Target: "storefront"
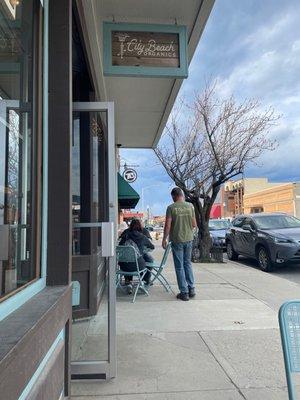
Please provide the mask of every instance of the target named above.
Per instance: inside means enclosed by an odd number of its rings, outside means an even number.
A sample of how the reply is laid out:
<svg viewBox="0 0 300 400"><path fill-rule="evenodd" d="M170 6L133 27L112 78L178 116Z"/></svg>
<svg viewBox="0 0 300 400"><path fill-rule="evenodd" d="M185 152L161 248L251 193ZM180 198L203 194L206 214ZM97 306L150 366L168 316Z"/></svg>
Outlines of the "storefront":
<svg viewBox="0 0 300 400"><path fill-rule="evenodd" d="M187 2L184 6L181 1L151 2L146 1L48 0L0 0L0 337L0 393L6 400L27 399L57 399L69 396L70 379L109 379L116 376L116 300L114 275L116 226L118 210L116 154L118 147L153 148L157 144L177 95L188 64L193 54L213 5L213 0ZM130 46L123 37L109 44L110 38L119 38L121 29L136 33L140 41L153 36L169 41L158 45L147 54L146 66L137 69L137 60L124 57L124 44ZM94 342L82 342L82 337L88 337L91 331ZM188 58L184 59L184 36L187 41ZM107 48L111 49L113 64L109 66Z"/></svg>
<svg viewBox="0 0 300 400"><path fill-rule="evenodd" d="M272 187L263 190L259 190L253 193L244 196L244 203L245 213L251 213L268 212L272 213L277 212L283 212L296 217L300 218L300 184L293 182L289 182L285 183L282 183Z"/></svg>

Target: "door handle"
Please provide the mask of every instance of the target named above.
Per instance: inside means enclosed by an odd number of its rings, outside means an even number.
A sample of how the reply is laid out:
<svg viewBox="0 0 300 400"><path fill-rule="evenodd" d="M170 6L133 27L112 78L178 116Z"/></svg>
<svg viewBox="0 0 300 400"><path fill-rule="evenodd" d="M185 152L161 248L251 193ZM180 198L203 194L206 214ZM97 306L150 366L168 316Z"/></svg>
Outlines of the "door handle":
<svg viewBox="0 0 300 400"><path fill-rule="evenodd" d="M101 253L102 257L112 257L115 255L115 251L114 228L114 223L112 222L94 222L92 223L88 222L86 223L73 223L73 228L102 228L101 233Z"/></svg>
<svg viewBox="0 0 300 400"><path fill-rule="evenodd" d="M102 257L113 257L115 254L115 250L114 229L114 223L112 222L102 222L102 230L101 241L102 239L101 245Z"/></svg>

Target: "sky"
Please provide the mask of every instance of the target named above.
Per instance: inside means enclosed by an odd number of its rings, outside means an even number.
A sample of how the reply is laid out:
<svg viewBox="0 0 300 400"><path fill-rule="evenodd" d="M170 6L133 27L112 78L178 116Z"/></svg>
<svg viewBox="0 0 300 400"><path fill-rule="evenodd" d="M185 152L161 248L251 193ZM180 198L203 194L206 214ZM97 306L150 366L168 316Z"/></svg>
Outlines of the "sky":
<svg viewBox="0 0 300 400"><path fill-rule="evenodd" d="M249 165L245 172L245 177L267 177L274 182L300 181L300 17L300 0L279 1L275 0L216 0L215 4L189 68L189 77L184 81L178 97L192 98L196 92L201 92L207 80L218 79L218 95L226 97L232 94L239 100L254 98L260 100L265 107L273 106L278 113L282 115L280 122L271 132L271 136L277 140L278 146L276 151L265 153L256 165ZM122 163L139 164L137 181L132 185L144 199L144 210L148 205L154 215L163 215L166 207L170 202L169 194L172 183L152 150L137 150L123 149L121 153ZM135 209L142 210L142 199Z"/></svg>

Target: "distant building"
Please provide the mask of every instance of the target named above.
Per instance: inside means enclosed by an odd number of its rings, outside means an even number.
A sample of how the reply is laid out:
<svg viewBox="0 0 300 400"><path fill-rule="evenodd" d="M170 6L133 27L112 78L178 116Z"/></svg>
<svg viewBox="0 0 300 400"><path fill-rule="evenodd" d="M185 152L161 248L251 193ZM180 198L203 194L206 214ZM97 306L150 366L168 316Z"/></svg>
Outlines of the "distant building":
<svg viewBox="0 0 300 400"><path fill-rule="evenodd" d="M143 219L143 215L144 216L142 212L140 212L132 210L127 210L125 209L120 211L119 217L120 223L126 221L124 222L130 223L132 219Z"/></svg>
<svg viewBox="0 0 300 400"><path fill-rule="evenodd" d="M210 214L210 218L215 219L221 218L222 216L222 205L219 203L215 203L212 207Z"/></svg>
<svg viewBox="0 0 300 400"><path fill-rule="evenodd" d="M281 184L262 190L258 191L254 193L244 195L244 212L247 213L272 212L285 212L296 217L300 217L300 183L293 183L289 183Z"/></svg>
<svg viewBox="0 0 300 400"><path fill-rule="evenodd" d="M222 216L226 218L234 216L246 212L244 201L245 197L264 190L274 188L283 185L283 183L273 183L268 181L268 178L245 178L235 181L228 181L225 185L221 194L222 200Z"/></svg>
<svg viewBox="0 0 300 400"><path fill-rule="evenodd" d="M165 222L165 215L161 216L153 216L153 223L156 225L163 226Z"/></svg>

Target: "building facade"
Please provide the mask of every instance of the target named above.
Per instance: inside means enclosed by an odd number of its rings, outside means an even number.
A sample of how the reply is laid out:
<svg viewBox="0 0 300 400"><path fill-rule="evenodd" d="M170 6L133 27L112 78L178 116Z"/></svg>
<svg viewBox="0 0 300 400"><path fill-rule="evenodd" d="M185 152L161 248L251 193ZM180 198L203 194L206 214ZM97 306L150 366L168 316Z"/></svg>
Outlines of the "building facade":
<svg viewBox="0 0 300 400"><path fill-rule="evenodd" d="M262 190L274 188L282 184L269 182L267 178L244 178L236 181L228 181L225 185L221 194L222 202L222 216L225 218L231 218L237 215L242 214L246 212L245 201L246 196L251 195Z"/></svg>
<svg viewBox="0 0 300 400"><path fill-rule="evenodd" d="M284 212L293 216L300 217L300 183L286 183L250 194L244 195L244 207L245 213L272 212Z"/></svg>
<svg viewBox="0 0 300 400"><path fill-rule="evenodd" d="M134 148L152 148L157 145L201 35L213 5L213 0L179 1L115 0L0 0L0 264L0 394L4 400L46 399L53 400L70 397L70 380L109 379L116 376L115 250L118 209L117 182L117 149L121 147ZM144 58L134 52L131 58L123 51L138 51L128 40L134 33L141 41L162 35L168 44L159 43ZM92 327L98 341L90 358L77 345Z"/></svg>

